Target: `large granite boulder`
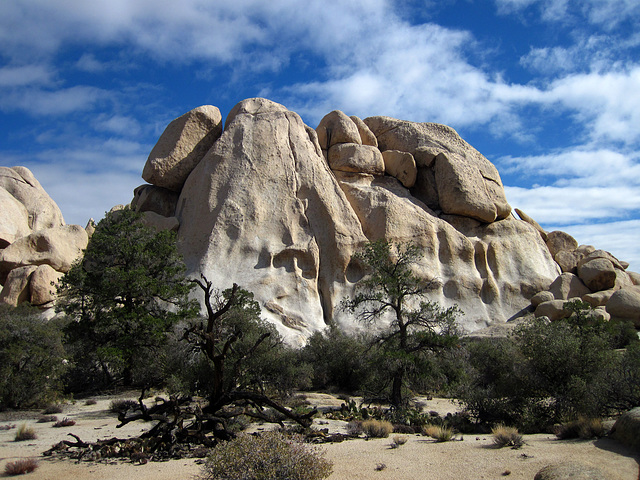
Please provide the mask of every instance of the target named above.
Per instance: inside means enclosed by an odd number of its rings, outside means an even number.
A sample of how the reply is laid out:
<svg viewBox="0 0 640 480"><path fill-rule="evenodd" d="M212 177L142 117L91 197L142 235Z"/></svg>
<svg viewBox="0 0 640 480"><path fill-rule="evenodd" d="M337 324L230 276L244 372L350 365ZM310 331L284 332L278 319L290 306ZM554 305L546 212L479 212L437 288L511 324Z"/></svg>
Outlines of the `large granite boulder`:
<svg viewBox="0 0 640 480"><path fill-rule="evenodd" d="M640 407L637 407L625 413L617 419L611 431L611 437L623 444L634 449L640 453Z"/></svg>
<svg viewBox="0 0 640 480"><path fill-rule="evenodd" d="M142 174L143 179L154 185L179 192L186 179L190 173L219 137L222 131L222 118L218 107L206 105L194 109L175 119L168 125L149 155Z"/></svg>
<svg viewBox="0 0 640 480"><path fill-rule="evenodd" d="M606 303L606 310L612 317L635 321L636 328L640 328L640 287L633 286L635 287L624 288L614 292Z"/></svg>
<svg viewBox="0 0 640 480"><path fill-rule="evenodd" d="M375 116L363 120L377 138L380 151L397 150L410 153L415 157L416 153L425 160L418 162L427 166L418 168L416 184L421 184L420 176L433 177L437 194L439 207L444 213L474 218L482 222L492 222L498 219L504 219L510 214L511 208L507 202L500 177L495 166L464 140L450 127L432 123L417 123L394 119L389 117ZM417 197L432 208L433 198ZM430 164L430 158L435 159Z"/></svg>

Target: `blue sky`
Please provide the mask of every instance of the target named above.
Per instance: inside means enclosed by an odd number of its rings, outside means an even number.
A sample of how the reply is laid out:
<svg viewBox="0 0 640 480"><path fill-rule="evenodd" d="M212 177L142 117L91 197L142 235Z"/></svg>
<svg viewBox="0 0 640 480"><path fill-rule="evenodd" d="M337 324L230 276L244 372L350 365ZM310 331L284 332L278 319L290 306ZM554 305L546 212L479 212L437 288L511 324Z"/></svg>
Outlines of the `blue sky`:
<svg viewBox="0 0 640 480"><path fill-rule="evenodd" d="M0 166L24 165L31 169L62 210L67 223L85 224L90 216L98 219L114 205L131 201L133 188L145 182L140 177L147 155L168 122L198 105L217 105L224 116L242 98L265 96L299 113L312 128L334 108L357 116L386 115L419 122L441 122L453 127L499 168L510 204L525 211L548 229L568 230L580 242L606 249L640 269L640 0L396 0L303 1L287 0L4 0L0 2Z"/></svg>

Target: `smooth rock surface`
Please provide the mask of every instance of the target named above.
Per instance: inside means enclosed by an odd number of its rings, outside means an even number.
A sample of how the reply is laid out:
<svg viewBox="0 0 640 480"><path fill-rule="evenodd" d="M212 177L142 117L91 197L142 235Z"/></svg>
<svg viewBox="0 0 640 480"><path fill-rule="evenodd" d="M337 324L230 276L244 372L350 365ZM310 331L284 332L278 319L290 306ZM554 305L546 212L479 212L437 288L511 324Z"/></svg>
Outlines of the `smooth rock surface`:
<svg viewBox="0 0 640 480"><path fill-rule="evenodd" d="M618 290L613 293L606 304L606 310L613 317L622 318L632 320L636 323L636 327L640 328L640 287L631 287Z"/></svg>
<svg viewBox="0 0 640 480"><path fill-rule="evenodd" d="M31 276L29 287L30 291L30 301L32 305L39 306L49 305L56 297L56 285L57 283L63 275L63 273L56 271L51 266L44 264L46 265L39 265L34 271Z"/></svg>
<svg viewBox="0 0 640 480"><path fill-rule="evenodd" d="M566 272L557 277L553 282L548 289L550 293L552 293L555 299L564 300L575 298L581 298L591 292L579 277L570 273Z"/></svg>
<svg viewBox="0 0 640 480"><path fill-rule="evenodd" d="M222 118L218 108L210 105L205 105L196 108L175 119L167 126L149 155L142 174L144 180L154 185L174 191L179 192L189 174L219 137L222 131Z"/></svg>
<svg viewBox="0 0 640 480"><path fill-rule="evenodd" d="M623 444L634 449L640 453L640 407L636 407L625 413L616 420L611 432L611 437Z"/></svg>
<svg viewBox="0 0 640 480"><path fill-rule="evenodd" d="M336 110L326 115L320 122L316 129L319 143L322 150L327 150L333 146L340 143L347 143L362 144L360 133L356 123L342 111Z"/></svg>
<svg viewBox="0 0 640 480"><path fill-rule="evenodd" d="M351 143L340 143L331 147L328 152L328 160L330 168L335 171L359 173L365 173L373 175L383 175L385 171L385 165L382 154L377 147L366 145L362 145Z"/></svg>
<svg viewBox="0 0 640 480"><path fill-rule="evenodd" d="M579 243L572 236L565 232L561 231L552 231L547 234L547 238L546 243L553 257L562 251L567 251L571 252L577 249Z"/></svg>
<svg viewBox="0 0 640 480"><path fill-rule="evenodd" d="M29 283L31 276L37 267L33 266L21 266L10 271L4 281L2 291L0 291L0 302L2 302L15 307L19 304L30 300L30 296Z"/></svg>
<svg viewBox="0 0 640 480"><path fill-rule="evenodd" d="M567 318L571 315L571 311L564 308L565 302L564 300L553 300L540 303L536 308L534 313L535 317L539 317L544 316L548 318L552 321L562 320L560 319Z"/></svg>
<svg viewBox="0 0 640 480"><path fill-rule="evenodd" d="M171 217L175 215L175 211L179 194L173 191L153 185L141 185L134 190L134 197L131 203L131 208L137 212L142 212L151 211L165 217Z"/></svg>
<svg viewBox="0 0 640 480"><path fill-rule="evenodd" d="M568 462L564 463L554 464L546 466L535 475L534 480L607 480L602 471L595 467L574 462Z"/></svg>
<svg viewBox="0 0 640 480"><path fill-rule="evenodd" d="M413 187L416 181L417 174L417 170L414 158L410 153L393 150L387 150L382 152L385 168L385 173L396 178L402 183L404 187L409 188Z"/></svg>
<svg viewBox="0 0 640 480"><path fill-rule="evenodd" d="M610 289L615 286L616 278L616 274L614 266L610 260L606 258L599 258L587 259L590 257L585 257L586 262L581 261L578 266L577 271L580 278L592 292Z"/></svg>
<svg viewBox="0 0 640 480"><path fill-rule="evenodd" d="M377 139L373 133L365 123L362 119L356 116L350 116L350 118L355 124L359 132L362 144L371 146L378 147Z"/></svg>

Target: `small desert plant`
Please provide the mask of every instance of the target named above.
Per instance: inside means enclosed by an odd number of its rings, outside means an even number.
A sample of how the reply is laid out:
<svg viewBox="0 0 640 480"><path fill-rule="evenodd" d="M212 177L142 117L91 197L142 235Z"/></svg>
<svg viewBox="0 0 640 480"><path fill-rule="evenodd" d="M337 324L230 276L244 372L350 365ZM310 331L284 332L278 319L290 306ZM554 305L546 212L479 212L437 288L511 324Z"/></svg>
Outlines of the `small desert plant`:
<svg viewBox="0 0 640 480"><path fill-rule="evenodd" d="M45 408L43 412L44 415L49 415L53 414L62 413L63 411L62 407L63 406L55 404L57 405L50 405Z"/></svg>
<svg viewBox="0 0 640 480"><path fill-rule="evenodd" d="M9 424L7 425L0 425L0 431L5 430L9 430L15 428L15 424Z"/></svg>
<svg viewBox="0 0 640 480"><path fill-rule="evenodd" d="M76 423L75 421L66 417L62 420L57 422L52 426L58 428L63 427L67 427L75 425Z"/></svg>
<svg viewBox="0 0 640 480"><path fill-rule="evenodd" d="M41 416L37 421L37 423L45 423L56 422L58 421L58 417L54 415L47 415L45 416Z"/></svg>
<svg viewBox="0 0 640 480"><path fill-rule="evenodd" d="M258 436L246 435L241 435L230 441L222 443L215 447L206 461L202 478L206 480L261 480L285 478L295 480L318 480L326 478L331 474L332 466L331 462L325 459L321 452L310 446L303 444L300 437L285 437L281 432L267 432Z"/></svg>
<svg viewBox="0 0 640 480"><path fill-rule="evenodd" d="M453 429L446 427L430 424L426 424L422 429L422 434L430 437L434 439L438 442L444 442L452 440L454 436Z"/></svg>
<svg viewBox="0 0 640 480"><path fill-rule="evenodd" d="M38 462L33 459L21 459L16 461L5 464L5 474L8 476L13 476L33 472L38 466Z"/></svg>
<svg viewBox="0 0 640 480"><path fill-rule="evenodd" d="M134 409L139 406L138 402L134 400L128 399L115 399L110 402L109 411L116 414L119 414L126 411L130 409Z"/></svg>
<svg viewBox="0 0 640 480"><path fill-rule="evenodd" d="M363 432L362 422L357 420L353 420L348 423L346 429L348 434L355 437L360 436L364 431Z"/></svg>
<svg viewBox="0 0 640 480"><path fill-rule="evenodd" d="M393 432L393 426L390 422L383 420L379 420L371 419L362 422L362 428L367 437L378 438L387 438L389 434Z"/></svg>
<svg viewBox="0 0 640 480"><path fill-rule="evenodd" d="M97 404L97 400L93 399L89 399L85 401L85 405L88 406L95 405Z"/></svg>
<svg viewBox="0 0 640 480"><path fill-rule="evenodd" d="M500 448L510 446L514 448L520 448L523 444L523 438L516 428L512 427L508 427L501 424L496 426L492 429L493 443Z"/></svg>
<svg viewBox="0 0 640 480"><path fill-rule="evenodd" d="M573 421L564 423L555 427L554 432L559 439L570 439L574 438L587 439L602 437L606 435L606 429L601 419L599 418L593 418L579 417L578 419Z"/></svg>
<svg viewBox="0 0 640 480"><path fill-rule="evenodd" d="M398 436L394 436L391 445L390 443L390 447L394 449L399 447L403 445L408 441L407 437Z"/></svg>
<svg viewBox="0 0 640 480"><path fill-rule="evenodd" d="M15 442L21 441L32 440L38 438L34 430L26 424L23 424L18 427L15 438Z"/></svg>

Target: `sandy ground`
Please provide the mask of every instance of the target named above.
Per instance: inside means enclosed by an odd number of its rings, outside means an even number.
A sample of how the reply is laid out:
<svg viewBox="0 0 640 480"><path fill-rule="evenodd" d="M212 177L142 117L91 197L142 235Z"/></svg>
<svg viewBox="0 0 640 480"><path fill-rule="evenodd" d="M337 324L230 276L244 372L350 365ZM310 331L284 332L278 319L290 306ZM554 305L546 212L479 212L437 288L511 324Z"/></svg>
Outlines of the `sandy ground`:
<svg viewBox="0 0 640 480"><path fill-rule="evenodd" d="M494 449L490 435L465 435L461 441L438 443L420 435L399 435L407 438L407 443L395 449L389 448L393 434L389 439L356 440L318 446L334 464L331 480L357 479L450 480L511 478L531 480L539 470L548 464L570 460L599 467L610 480L639 480L640 456L610 439L591 441L560 441L550 434L525 435L525 445L520 449ZM37 440L14 442L16 429L0 430L0 476L4 476L5 464L21 458L36 458L40 467L26 477L33 480L93 480L112 479L169 480L195 478L202 469L193 459L174 460L160 463L151 462L145 465L117 462L110 464L53 459L41 456L42 452L63 439L74 440L66 434L72 433L89 442L102 438L137 436L146 427L144 423L130 424L121 429L116 429L117 419L107 411L113 397L99 397L96 405L85 405L85 400L64 406L64 412L57 415L59 419L67 417L76 421L76 425L64 428L53 428L51 423L36 423L41 412L0 413L0 426L27 424L33 428L38 436ZM442 399L426 401L426 410L437 410L442 415L456 409L455 403ZM327 394L306 395L309 401L320 406L338 406L343 402ZM331 421L318 426L333 431L344 430L344 423Z"/></svg>

